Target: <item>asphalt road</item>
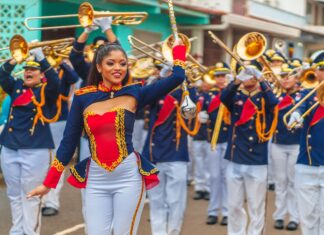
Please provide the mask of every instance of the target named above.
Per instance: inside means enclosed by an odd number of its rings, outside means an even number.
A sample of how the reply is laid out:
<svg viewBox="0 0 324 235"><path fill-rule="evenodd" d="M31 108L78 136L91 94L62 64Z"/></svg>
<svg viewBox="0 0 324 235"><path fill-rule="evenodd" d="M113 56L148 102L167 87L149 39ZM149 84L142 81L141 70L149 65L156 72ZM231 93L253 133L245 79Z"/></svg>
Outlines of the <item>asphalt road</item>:
<svg viewBox="0 0 324 235"><path fill-rule="evenodd" d="M51 217L43 217L41 235L80 235L84 234L81 207L81 198L80 191L71 187L71 186L65 183L61 196L61 207L60 212L57 216ZM206 211L208 203L207 201L195 201L191 199L193 194L192 185L188 189L188 205L184 222L182 235L226 235L226 227L218 225L205 225L206 215ZM0 190L0 235L7 235L10 228L11 220L10 209L8 200L6 196L6 192L5 186L1 183ZM271 215L274 209L274 193L269 191L268 196L267 218L266 233L268 235L301 235L300 231L294 232L290 232L283 230L281 231L273 229L273 222ZM146 203L141 221L138 235L151 235L149 216L149 205Z"/></svg>

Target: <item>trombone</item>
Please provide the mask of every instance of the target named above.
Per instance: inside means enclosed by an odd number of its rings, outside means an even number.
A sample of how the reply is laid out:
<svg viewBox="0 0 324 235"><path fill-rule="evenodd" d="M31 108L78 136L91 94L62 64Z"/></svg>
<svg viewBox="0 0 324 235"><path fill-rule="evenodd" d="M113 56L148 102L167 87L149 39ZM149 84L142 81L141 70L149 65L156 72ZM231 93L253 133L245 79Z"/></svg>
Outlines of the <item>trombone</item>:
<svg viewBox="0 0 324 235"><path fill-rule="evenodd" d="M324 87L324 81L322 81L315 87L302 99L291 109L283 116L283 120L286 127L290 130L294 128L298 123L296 122L292 123L289 127L287 120L288 116L290 116L296 109L300 107L302 103L306 102L308 98L312 96L317 90L318 94L318 101L316 102L307 110L301 115L301 118L305 118L306 116L310 114L310 112L314 109L322 102L324 101L320 99L323 99Z"/></svg>
<svg viewBox="0 0 324 235"><path fill-rule="evenodd" d="M27 29L31 31L34 30L46 30L55 29L68 28L87 27L93 25L94 18L106 17L113 16L112 25L136 25L141 23L147 18L148 14L145 12L114 12L104 11L106 12L95 11L92 5L86 1L80 5L78 10L78 14L57 15L51 16L29 17L24 20L24 24ZM71 25L60 26L38 27L31 27L29 24L30 21L37 20L47 19L70 18L74 18L78 16L79 24Z"/></svg>
<svg viewBox="0 0 324 235"><path fill-rule="evenodd" d="M164 51L161 51L153 47L159 43L151 45L148 44L133 36L129 35L128 40L131 45L134 49L139 51L144 54L166 65L173 60L172 57L172 52L171 47L167 47L167 41L171 39L169 38L162 42L165 46ZM186 75L189 81L192 83L205 78L208 83L213 84L211 79L207 77L208 73L214 68L208 68L203 65L192 56L193 55L187 54L188 60L186 63ZM189 43L196 38L190 38ZM185 35L180 33L183 38L187 37ZM150 49L150 51L146 51L145 49Z"/></svg>
<svg viewBox="0 0 324 235"><path fill-rule="evenodd" d="M24 61L29 55L29 50L40 47L44 48L46 47L50 47L54 48L54 51L64 48L71 45L74 41L76 39L72 38L69 38L53 40L40 42L32 42L28 43L21 35L14 35L11 39L8 47L0 49L1 50L10 50L11 55L13 59L15 59L17 63L20 63Z"/></svg>

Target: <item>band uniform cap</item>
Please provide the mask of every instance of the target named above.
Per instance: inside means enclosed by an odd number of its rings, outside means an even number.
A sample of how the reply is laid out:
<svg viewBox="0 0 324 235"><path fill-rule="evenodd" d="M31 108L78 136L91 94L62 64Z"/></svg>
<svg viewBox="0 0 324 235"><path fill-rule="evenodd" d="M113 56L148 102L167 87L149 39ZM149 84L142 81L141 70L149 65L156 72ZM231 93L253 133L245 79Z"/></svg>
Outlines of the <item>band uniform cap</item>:
<svg viewBox="0 0 324 235"><path fill-rule="evenodd" d="M313 60L313 65L315 69L324 69L324 50L319 50L321 51L317 51L311 56L312 62Z"/></svg>
<svg viewBox="0 0 324 235"><path fill-rule="evenodd" d="M271 57L271 61L280 61L285 62L284 58L280 55L277 53L276 53Z"/></svg>
<svg viewBox="0 0 324 235"><path fill-rule="evenodd" d="M230 69L228 65L224 62L220 62L216 63L214 71L214 75L221 75L228 74L230 73Z"/></svg>
<svg viewBox="0 0 324 235"><path fill-rule="evenodd" d="M33 68L38 69L40 70L41 68L40 63L39 63L35 61L27 61L23 67L24 69L29 68Z"/></svg>

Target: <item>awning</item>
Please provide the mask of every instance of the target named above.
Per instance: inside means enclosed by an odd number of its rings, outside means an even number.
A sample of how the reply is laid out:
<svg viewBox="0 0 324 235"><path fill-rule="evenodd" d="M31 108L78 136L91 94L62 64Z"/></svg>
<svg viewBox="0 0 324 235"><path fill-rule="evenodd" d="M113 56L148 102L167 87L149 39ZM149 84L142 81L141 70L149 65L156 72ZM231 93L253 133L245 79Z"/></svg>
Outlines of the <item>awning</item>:
<svg viewBox="0 0 324 235"><path fill-rule="evenodd" d="M231 25L235 27L244 28L251 30L261 31L273 34L281 37L298 38L301 34L301 30L299 29L294 28L274 23L261 20L249 17L233 14L228 14L223 16L222 17L222 21Z"/></svg>
<svg viewBox="0 0 324 235"><path fill-rule="evenodd" d="M249 17L233 14L226 14L221 17L222 24L205 25L199 26L201 25L181 26L179 28L186 29L191 29L214 30L226 30L229 26L236 28L246 29L250 31L266 32L280 37L297 38L301 36L301 30L287 26L282 25L275 23L265 21Z"/></svg>

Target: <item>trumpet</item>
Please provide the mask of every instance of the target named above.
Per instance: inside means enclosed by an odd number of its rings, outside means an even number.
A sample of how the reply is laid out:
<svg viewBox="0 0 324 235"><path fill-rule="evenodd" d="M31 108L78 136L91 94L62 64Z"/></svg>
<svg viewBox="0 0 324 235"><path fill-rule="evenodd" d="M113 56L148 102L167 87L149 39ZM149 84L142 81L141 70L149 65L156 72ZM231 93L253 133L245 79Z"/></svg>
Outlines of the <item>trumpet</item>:
<svg viewBox="0 0 324 235"><path fill-rule="evenodd" d="M59 50L63 48L65 48L69 45L72 45L75 39L73 38L69 38L53 40L40 42L33 42L29 43L20 35L14 35L11 39L9 45L9 47L0 49L3 50L10 50L11 55L13 59L15 59L17 63L20 63L24 61L29 55L29 50L40 47L44 48L49 47L50 47L54 48L54 51Z"/></svg>
<svg viewBox="0 0 324 235"><path fill-rule="evenodd" d="M315 87L302 99L291 109L284 115L283 120L285 125L288 129L292 129L299 123L295 122L290 125L288 125L287 119L297 108L301 106L302 103L306 102L308 98L312 96L316 91L317 93L317 95L318 101L316 102L307 110L301 115L301 118L305 118L310 112L316 108L319 104L324 105L324 81L322 81Z"/></svg>
<svg viewBox="0 0 324 235"><path fill-rule="evenodd" d="M51 16L29 17L24 20L24 24L27 29L31 31L34 30L46 30L55 29L68 28L87 27L93 25L94 18L107 17L114 17L112 21L112 25L136 25L141 23L147 18L148 14L145 12L114 12L104 11L106 12L95 11L92 5L89 2L85 2L80 5L78 10L78 14L57 15ZM32 27L29 25L30 21L40 20L47 19L70 18L74 18L78 16L79 24L71 25L58 26L42 27Z"/></svg>

